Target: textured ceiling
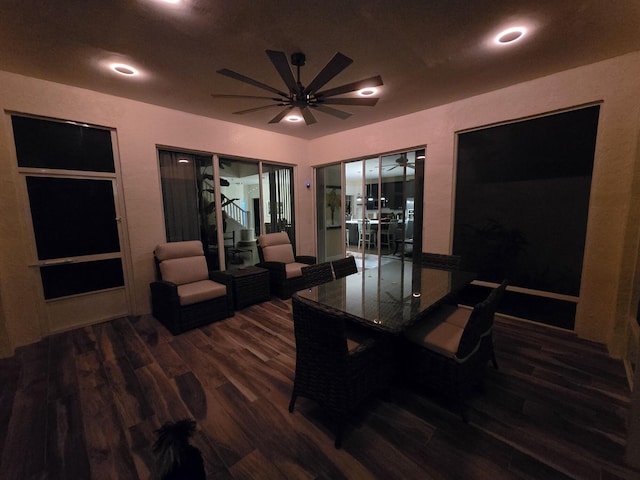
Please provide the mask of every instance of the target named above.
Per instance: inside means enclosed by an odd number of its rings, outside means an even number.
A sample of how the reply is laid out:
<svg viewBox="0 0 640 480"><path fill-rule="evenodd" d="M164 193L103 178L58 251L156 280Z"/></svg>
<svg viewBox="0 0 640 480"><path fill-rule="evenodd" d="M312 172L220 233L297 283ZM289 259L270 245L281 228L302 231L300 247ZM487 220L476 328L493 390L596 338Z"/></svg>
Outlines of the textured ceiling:
<svg viewBox="0 0 640 480"><path fill-rule="evenodd" d="M229 0L186 0L174 6L154 0L0 0L0 69L115 95L222 120L309 139L396 117L581 65L640 50L640 4L638 0L593 1L553 0L386 0L261 1ZM264 51L304 52L308 60L300 75L305 86L338 51L355 61L325 86L330 88L380 74L384 82L376 107L339 107L353 115L344 121L320 112L315 113L318 122L310 126L289 123L267 124L281 106L239 116L231 112L264 105L266 101L212 98L210 94L270 95L264 90L215 73L225 67L280 89L286 88ZM491 40L499 30L520 24L530 29L524 39L509 46L495 46ZM140 77L128 78L114 74L105 67L110 62L128 63L141 71Z"/></svg>

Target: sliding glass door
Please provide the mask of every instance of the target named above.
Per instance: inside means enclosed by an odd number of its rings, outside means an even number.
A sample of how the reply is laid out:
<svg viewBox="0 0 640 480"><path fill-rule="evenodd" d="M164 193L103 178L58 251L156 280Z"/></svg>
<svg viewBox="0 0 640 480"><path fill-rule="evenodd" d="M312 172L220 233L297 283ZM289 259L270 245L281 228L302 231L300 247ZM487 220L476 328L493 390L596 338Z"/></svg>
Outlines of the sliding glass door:
<svg viewBox="0 0 640 480"><path fill-rule="evenodd" d="M233 269L258 263L256 239L262 233L286 231L295 245L293 190L293 168L250 159L175 151L159 150L159 156L167 241L202 240L210 270Z"/></svg>
<svg viewBox="0 0 640 480"><path fill-rule="evenodd" d="M421 148L328 166L316 169L317 237L318 255L321 260L329 260L347 254L355 257L360 268L374 268L385 262L413 259L413 248L421 249L422 185L424 166L425 150ZM333 214L338 209L341 225L329 216L331 203L335 201L335 191L341 198L334 207ZM335 233L338 228L341 234Z"/></svg>

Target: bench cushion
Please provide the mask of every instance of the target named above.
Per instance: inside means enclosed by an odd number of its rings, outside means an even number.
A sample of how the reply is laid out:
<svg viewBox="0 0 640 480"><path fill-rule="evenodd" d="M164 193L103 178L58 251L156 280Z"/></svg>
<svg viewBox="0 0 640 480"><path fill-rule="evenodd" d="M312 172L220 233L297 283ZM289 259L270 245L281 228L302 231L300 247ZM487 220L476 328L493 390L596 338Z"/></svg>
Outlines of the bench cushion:
<svg viewBox="0 0 640 480"><path fill-rule="evenodd" d="M438 310L409 329L405 333L405 338L411 342L450 358L455 358L464 330L471 315L472 310L450 305L442 305Z"/></svg>

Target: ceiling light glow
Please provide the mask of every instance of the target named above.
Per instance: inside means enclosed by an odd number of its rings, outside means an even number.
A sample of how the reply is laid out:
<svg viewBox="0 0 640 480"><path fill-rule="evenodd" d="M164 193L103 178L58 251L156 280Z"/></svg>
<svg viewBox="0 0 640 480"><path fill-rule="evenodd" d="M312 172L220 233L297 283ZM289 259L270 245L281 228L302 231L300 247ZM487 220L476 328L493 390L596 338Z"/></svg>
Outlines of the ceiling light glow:
<svg viewBox="0 0 640 480"><path fill-rule="evenodd" d="M127 76L133 76L138 75L138 71L134 68L128 65L115 63L110 65L110 68L117 73Z"/></svg>
<svg viewBox="0 0 640 480"><path fill-rule="evenodd" d="M525 35L528 30L524 27L514 27L505 30L501 32L495 37L494 42L499 45L505 45L513 43L522 39Z"/></svg>
<svg viewBox="0 0 640 480"><path fill-rule="evenodd" d="M178 163L184 164L188 164L189 163L189 159L183 157L178 159Z"/></svg>
<svg viewBox="0 0 640 480"><path fill-rule="evenodd" d="M372 87L367 87L369 88L365 88L358 91L358 94L362 96L369 96L373 95L377 93L377 89Z"/></svg>
<svg viewBox="0 0 640 480"><path fill-rule="evenodd" d="M303 119L299 116L295 115L290 115L286 117L286 120L290 122L299 122Z"/></svg>

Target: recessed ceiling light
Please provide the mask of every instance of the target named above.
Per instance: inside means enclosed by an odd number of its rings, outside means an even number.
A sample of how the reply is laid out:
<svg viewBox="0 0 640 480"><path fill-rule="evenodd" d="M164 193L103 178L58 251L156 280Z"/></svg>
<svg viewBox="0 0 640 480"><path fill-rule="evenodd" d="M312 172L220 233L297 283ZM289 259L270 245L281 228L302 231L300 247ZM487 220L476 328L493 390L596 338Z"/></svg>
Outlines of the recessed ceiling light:
<svg viewBox="0 0 640 480"><path fill-rule="evenodd" d="M426 158L424 154L421 154L417 156L417 159L422 160Z"/></svg>
<svg viewBox="0 0 640 480"><path fill-rule="evenodd" d="M129 76L133 76L138 75L138 71L134 68L128 65L122 64L111 64L110 67L113 71L122 75Z"/></svg>
<svg viewBox="0 0 640 480"><path fill-rule="evenodd" d="M189 163L189 159L183 157L178 159L178 163L187 164Z"/></svg>
<svg viewBox="0 0 640 480"><path fill-rule="evenodd" d="M520 40L523 38L527 31L525 27L514 27L505 30L501 32L496 36L494 40L496 44L503 45L509 44Z"/></svg>
<svg viewBox="0 0 640 480"><path fill-rule="evenodd" d="M290 115L286 117L286 120L290 122L299 122L303 119L299 116L295 115Z"/></svg>
<svg viewBox="0 0 640 480"><path fill-rule="evenodd" d="M365 88L358 91L358 94L362 96L369 96L373 95L377 93L377 89L372 87L367 87L369 88Z"/></svg>

